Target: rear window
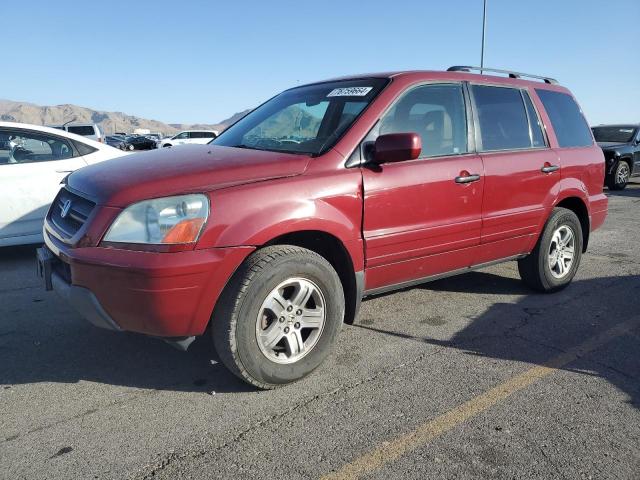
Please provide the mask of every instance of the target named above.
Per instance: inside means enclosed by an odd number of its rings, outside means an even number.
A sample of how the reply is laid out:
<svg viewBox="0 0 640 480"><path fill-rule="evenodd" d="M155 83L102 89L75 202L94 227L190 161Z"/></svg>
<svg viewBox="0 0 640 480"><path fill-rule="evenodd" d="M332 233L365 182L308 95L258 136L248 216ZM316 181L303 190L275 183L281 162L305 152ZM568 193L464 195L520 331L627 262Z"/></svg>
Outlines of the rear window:
<svg viewBox="0 0 640 480"><path fill-rule="evenodd" d="M96 133L93 126L68 126L67 129L68 132L73 133L79 135L86 136L95 135Z"/></svg>
<svg viewBox="0 0 640 480"><path fill-rule="evenodd" d="M566 148L573 147L582 147L589 146L593 144L592 136L588 125L578 105L570 95L564 93L539 89L535 89L546 110L554 130L560 147Z"/></svg>
<svg viewBox="0 0 640 480"><path fill-rule="evenodd" d="M532 141L530 134L529 121L522 95L518 89L500 87L473 85L472 90L478 115L481 135L482 150L487 151L533 148Z"/></svg>

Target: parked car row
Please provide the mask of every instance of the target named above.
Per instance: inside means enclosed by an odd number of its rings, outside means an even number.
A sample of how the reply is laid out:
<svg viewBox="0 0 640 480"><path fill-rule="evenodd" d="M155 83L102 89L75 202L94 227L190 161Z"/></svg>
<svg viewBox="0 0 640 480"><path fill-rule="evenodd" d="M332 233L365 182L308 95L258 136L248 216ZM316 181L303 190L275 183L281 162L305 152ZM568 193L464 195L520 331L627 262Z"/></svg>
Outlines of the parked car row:
<svg viewBox="0 0 640 480"><path fill-rule="evenodd" d="M127 135L125 136L117 135L106 136L106 143L116 148L129 151L136 150L151 150L157 148L158 144L156 139L149 136L141 135Z"/></svg>
<svg viewBox="0 0 640 480"><path fill-rule="evenodd" d="M144 133L138 133L128 134L121 132L116 132L114 135L104 136L97 124L66 124L52 127L63 130L83 136L99 142L103 142L118 149L127 151L138 150L149 150L161 147L169 147L186 144L204 144L210 142L218 136L219 132L215 130L190 130L182 131L171 137L165 138L159 133Z"/></svg>

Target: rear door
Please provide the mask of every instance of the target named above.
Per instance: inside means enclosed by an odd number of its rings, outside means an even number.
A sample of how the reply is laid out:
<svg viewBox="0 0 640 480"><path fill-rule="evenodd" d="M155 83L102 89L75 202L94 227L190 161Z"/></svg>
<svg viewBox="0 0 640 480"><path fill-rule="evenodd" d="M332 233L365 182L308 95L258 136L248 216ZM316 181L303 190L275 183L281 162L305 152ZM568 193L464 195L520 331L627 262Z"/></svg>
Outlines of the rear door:
<svg viewBox="0 0 640 480"><path fill-rule="evenodd" d="M84 161L72 144L67 139L34 131L0 128L0 136L10 138L9 144L0 145L0 199L0 243L9 242L18 237L41 235L43 221L50 204L59 190L62 179L71 172L85 165Z"/></svg>
<svg viewBox="0 0 640 480"><path fill-rule="evenodd" d="M416 132L422 137L423 149L419 159L362 168L364 189L364 212L363 229L366 257L366 290L371 292L388 286L406 283L470 266L480 240L483 181L481 159L473 150L473 139L468 130L467 119L471 115L466 106L464 85L459 84L428 84L408 89L378 123L362 144L365 155L377 135L404 132Z"/></svg>
<svg viewBox="0 0 640 480"><path fill-rule="evenodd" d="M485 175L481 243L475 263L480 264L525 253L531 248L541 225L548 216L555 200L556 185L560 182L561 175L559 157L549 146L538 114L531 100L528 90L510 87L472 84L470 90L473 101L476 129L476 143L482 158Z"/></svg>

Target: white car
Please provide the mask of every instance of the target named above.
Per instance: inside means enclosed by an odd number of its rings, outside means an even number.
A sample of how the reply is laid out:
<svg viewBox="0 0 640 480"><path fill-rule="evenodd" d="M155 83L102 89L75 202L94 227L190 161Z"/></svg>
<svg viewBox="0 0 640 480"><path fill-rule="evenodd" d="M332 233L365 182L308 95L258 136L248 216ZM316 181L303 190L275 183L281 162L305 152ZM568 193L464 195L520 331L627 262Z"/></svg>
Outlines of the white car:
<svg viewBox="0 0 640 480"><path fill-rule="evenodd" d="M187 131L183 131L176 135L170 138L163 139L160 144L161 147L169 147L184 144L204 144L208 143L218 136L220 132L213 130L191 130Z"/></svg>
<svg viewBox="0 0 640 480"><path fill-rule="evenodd" d="M87 123L88 124L78 123L70 123L62 125L51 125L51 127L69 132L78 135L83 136L92 140L102 143L104 143L105 139L103 134L97 124L93 124Z"/></svg>
<svg viewBox="0 0 640 480"><path fill-rule="evenodd" d="M69 173L87 165L122 156L128 153L98 142L62 130L40 126L8 122L0 122L0 246L16 245L42 242L43 221L49 207L60 188L60 183Z"/></svg>

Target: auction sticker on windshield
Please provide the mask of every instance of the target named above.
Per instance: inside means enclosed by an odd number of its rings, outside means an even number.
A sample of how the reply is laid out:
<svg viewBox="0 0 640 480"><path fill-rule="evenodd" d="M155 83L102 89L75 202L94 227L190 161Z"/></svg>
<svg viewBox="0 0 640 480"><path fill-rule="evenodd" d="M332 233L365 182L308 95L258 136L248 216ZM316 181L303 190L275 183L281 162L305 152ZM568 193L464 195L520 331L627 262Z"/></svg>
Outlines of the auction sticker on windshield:
<svg viewBox="0 0 640 480"><path fill-rule="evenodd" d="M350 87L346 88L336 88L329 93L326 97L349 96L366 96L372 89L372 87Z"/></svg>

